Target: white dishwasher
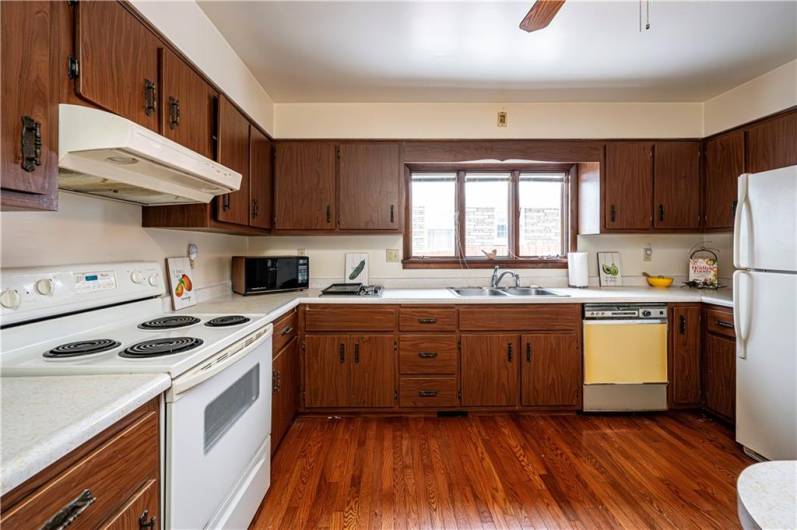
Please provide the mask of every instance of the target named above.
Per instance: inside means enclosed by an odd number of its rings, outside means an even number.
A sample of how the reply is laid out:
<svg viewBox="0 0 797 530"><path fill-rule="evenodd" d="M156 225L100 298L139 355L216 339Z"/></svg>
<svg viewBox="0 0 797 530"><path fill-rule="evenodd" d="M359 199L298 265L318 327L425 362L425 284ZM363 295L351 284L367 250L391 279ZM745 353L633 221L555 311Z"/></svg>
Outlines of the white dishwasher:
<svg viewBox="0 0 797 530"><path fill-rule="evenodd" d="M584 411L651 411L667 409L667 387L668 381L667 358L667 304L585 304L583 326L584 377L583 406Z"/></svg>

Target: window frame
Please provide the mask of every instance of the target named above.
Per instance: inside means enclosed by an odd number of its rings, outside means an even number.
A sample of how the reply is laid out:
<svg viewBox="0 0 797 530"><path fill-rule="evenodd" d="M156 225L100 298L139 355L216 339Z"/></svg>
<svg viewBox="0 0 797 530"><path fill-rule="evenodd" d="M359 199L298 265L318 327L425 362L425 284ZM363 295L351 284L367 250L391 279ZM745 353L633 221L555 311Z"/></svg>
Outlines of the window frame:
<svg viewBox="0 0 797 530"><path fill-rule="evenodd" d="M492 268L496 266L519 268L567 268L567 257L552 258L516 257L489 259L485 257L464 257L466 227L465 176L466 172L510 172L510 182L509 205L510 211L508 231L510 249L513 256L519 256L519 230L520 220L519 197L519 182L520 174L537 172L541 173L562 172L565 176L562 203L562 229L563 245L569 252L575 248L577 219L577 163L470 163L450 164L424 163L426 164L406 164L404 168L406 205L403 239L404 250L402 264L405 269L437 268L441 269ZM412 256L412 173L443 172L456 173L455 199L456 205L455 236L455 251L457 255L452 257L432 256L428 257Z"/></svg>

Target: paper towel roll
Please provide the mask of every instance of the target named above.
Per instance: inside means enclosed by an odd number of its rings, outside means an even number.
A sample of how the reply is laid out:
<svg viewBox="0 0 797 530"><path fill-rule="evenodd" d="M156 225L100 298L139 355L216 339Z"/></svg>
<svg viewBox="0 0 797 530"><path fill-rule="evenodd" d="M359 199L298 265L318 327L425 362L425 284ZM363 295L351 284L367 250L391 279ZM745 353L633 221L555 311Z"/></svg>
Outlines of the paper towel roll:
<svg viewBox="0 0 797 530"><path fill-rule="evenodd" d="M588 252L570 252L568 255L568 283L570 287L584 288L588 286Z"/></svg>

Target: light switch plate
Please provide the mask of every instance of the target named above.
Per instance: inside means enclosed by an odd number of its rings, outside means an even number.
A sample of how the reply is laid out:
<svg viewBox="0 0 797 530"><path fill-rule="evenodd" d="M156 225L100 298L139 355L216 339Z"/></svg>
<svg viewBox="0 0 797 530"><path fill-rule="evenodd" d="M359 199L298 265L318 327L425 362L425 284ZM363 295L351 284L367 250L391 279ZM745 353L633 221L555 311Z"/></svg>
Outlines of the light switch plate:
<svg viewBox="0 0 797 530"><path fill-rule="evenodd" d="M643 253L643 261L646 262L651 262L652 260L653 254L653 250L651 245L648 245L642 249Z"/></svg>
<svg viewBox="0 0 797 530"><path fill-rule="evenodd" d="M389 263L398 263L400 260L399 254L399 250L397 249L386 249L386 262Z"/></svg>

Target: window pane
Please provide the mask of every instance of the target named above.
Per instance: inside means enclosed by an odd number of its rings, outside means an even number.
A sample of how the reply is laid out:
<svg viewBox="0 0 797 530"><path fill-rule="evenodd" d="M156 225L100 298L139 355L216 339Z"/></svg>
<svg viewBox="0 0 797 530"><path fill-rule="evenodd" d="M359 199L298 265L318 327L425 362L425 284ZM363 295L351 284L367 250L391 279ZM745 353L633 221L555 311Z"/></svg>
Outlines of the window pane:
<svg viewBox="0 0 797 530"><path fill-rule="evenodd" d="M555 256L564 254L563 243L563 216L562 209L564 185L565 179L563 174L521 173L519 185L519 206L520 212L519 235L519 251L521 256Z"/></svg>
<svg viewBox="0 0 797 530"><path fill-rule="evenodd" d="M509 256L509 243L508 238L510 173L467 173L465 179L466 225L465 244L467 257L484 257L483 251L488 253L496 250L498 256Z"/></svg>
<svg viewBox="0 0 797 530"><path fill-rule="evenodd" d="M456 173L413 173L411 182L412 230L412 241L411 248L413 257L431 256L445 256L452 257L456 255L455 247L456 221Z"/></svg>

